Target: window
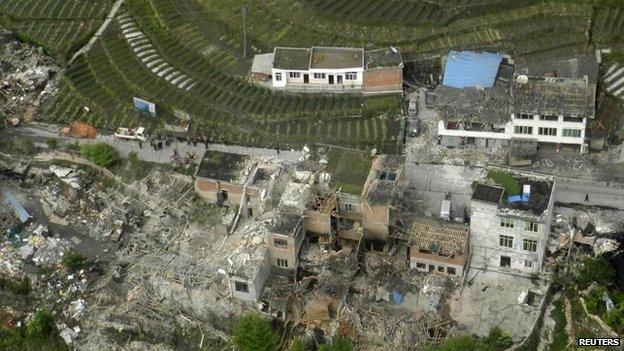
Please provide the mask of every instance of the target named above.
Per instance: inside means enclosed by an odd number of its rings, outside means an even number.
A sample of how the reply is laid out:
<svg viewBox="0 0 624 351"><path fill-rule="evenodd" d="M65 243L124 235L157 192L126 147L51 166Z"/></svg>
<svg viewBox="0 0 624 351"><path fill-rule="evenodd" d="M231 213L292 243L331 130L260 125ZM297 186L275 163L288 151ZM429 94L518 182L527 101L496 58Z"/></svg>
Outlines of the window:
<svg viewBox="0 0 624 351"><path fill-rule="evenodd" d="M514 228L514 224L515 222L513 218L501 217L501 224L500 222L501 227L512 228Z"/></svg>
<svg viewBox="0 0 624 351"><path fill-rule="evenodd" d="M345 80L357 80L357 72L346 72L345 75Z"/></svg>
<svg viewBox="0 0 624 351"><path fill-rule="evenodd" d="M437 268L438 272L442 272L442 274L445 270L446 269L442 266L438 266Z"/></svg>
<svg viewBox="0 0 624 351"><path fill-rule="evenodd" d="M517 116L516 114L516 118L521 119L533 119L533 116L528 114L518 114Z"/></svg>
<svg viewBox="0 0 624 351"><path fill-rule="evenodd" d="M514 131L515 134L529 134L529 135L533 133L533 127L529 126L515 126Z"/></svg>
<svg viewBox="0 0 624 351"><path fill-rule="evenodd" d="M579 129L563 129L563 137L574 137L578 138L581 137L581 130Z"/></svg>
<svg viewBox="0 0 624 351"><path fill-rule="evenodd" d="M243 282L235 281L235 290L239 292L249 293L247 292L249 292L248 285L248 284Z"/></svg>
<svg viewBox="0 0 624 351"><path fill-rule="evenodd" d="M558 121L558 116L550 115L543 115L539 117L540 120L547 121Z"/></svg>
<svg viewBox="0 0 624 351"><path fill-rule="evenodd" d="M314 78L317 79L324 79L326 78L326 74L324 73L314 73Z"/></svg>
<svg viewBox="0 0 624 351"><path fill-rule="evenodd" d="M557 130L556 128L540 127L539 126L538 133L539 135L556 136L557 134Z"/></svg>
<svg viewBox="0 0 624 351"><path fill-rule="evenodd" d="M513 237L509 236L501 235L499 237L499 245L505 247L512 248L513 244Z"/></svg>
<svg viewBox="0 0 624 351"><path fill-rule="evenodd" d="M383 171L379 173L378 179L383 180L387 180L392 181L396 180L397 174L393 172L385 172Z"/></svg>
<svg viewBox="0 0 624 351"><path fill-rule="evenodd" d="M282 79L282 73L275 73L275 80L277 81L281 81Z"/></svg>
<svg viewBox="0 0 624 351"><path fill-rule="evenodd" d="M563 120L565 121L563 122L570 122L581 123L583 122L583 118L582 117L578 117L564 116Z"/></svg>
<svg viewBox="0 0 624 351"><path fill-rule="evenodd" d="M275 247L280 248L287 248L288 246L288 241L284 239L273 238L274 245Z"/></svg>
<svg viewBox="0 0 624 351"><path fill-rule="evenodd" d="M525 222L525 231L538 232L538 223L530 221L526 221L528 222Z"/></svg>
<svg viewBox="0 0 624 351"><path fill-rule="evenodd" d="M289 77L292 78L299 78L301 77L301 73L299 72L289 72Z"/></svg>
<svg viewBox="0 0 624 351"><path fill-rule="evenodd" d="M284 268L288 268L288 261L285 259L277 259L277 266Z"/></svg>
<svg viewBox="0 0 624 351"><path fill-rule="evenodd" d="M452 267L447 267L447 273L451 275L456 275L456 269Z"/></svg>
<svg viewBox="0 0 624 351"><path fill-rule="evenodd" d="M500 259L500 267L509 268L511 264L511 258L507 256L501 256Z"/></svg>
<svg viewBox="0 0 624 351"><path fill-rule="evenodd" d="M416 266L419 269L426 269L426 265L424 263L418 262L417 261Z"/></svg>
<svg viewBox="0 0 624 351"><path fill-rule="evenodd" d="M536 240L524 239L523 242L523 250L527 251L536 252L537 250L537 242Z"/></svg>
<svg viewBox="0 0 624 351"><path fill-rule="evenodd" d="M534 261L530 260L525 260L524 264L525 266L525 267L529 268L533 268L534 266Z"/></svg>
<svg viewBox="0 0 624 351"><path fill-rule="evenodd" d="M357 205L355 204L348 203L344 203L343 206L343 211L348 212L357 212Z"/></svg>

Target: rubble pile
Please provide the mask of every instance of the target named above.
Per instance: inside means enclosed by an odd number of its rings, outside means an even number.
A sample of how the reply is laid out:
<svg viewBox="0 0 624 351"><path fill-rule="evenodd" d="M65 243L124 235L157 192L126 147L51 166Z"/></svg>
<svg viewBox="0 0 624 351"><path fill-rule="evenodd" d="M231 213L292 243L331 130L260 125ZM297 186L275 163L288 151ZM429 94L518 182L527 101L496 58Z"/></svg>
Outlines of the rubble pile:
<svg viewBox="0 0 624 351"><path fill-rule="evenodd" d="M10 33L0 29L0 106L0 119L7 119L12 125L18 125L22 119L32 120L42 98L47 94L45 90L47 83L61 70L54 63L52 59L44 55L42 49L22 43Z"/></svg>

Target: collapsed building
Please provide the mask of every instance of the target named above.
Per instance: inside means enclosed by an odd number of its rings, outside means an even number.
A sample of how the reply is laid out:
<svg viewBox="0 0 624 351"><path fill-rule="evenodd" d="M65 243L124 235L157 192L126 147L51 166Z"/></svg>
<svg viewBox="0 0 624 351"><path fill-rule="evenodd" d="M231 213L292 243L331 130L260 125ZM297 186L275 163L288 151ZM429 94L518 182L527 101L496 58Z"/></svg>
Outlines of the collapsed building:
<svg viewBox="0 0 624 351"><path fill-rule="evenodd" d="M519 185L521 193L510 193L510 188L504 188L491 182L480 182L476 185L471 200L470 233L471 268L525 275L539 273L543 267L545 252L551 226L554 204L554 191L556 181L554 177L530 173L504 170L503 175L508 181Z"/></svg>
<svg viewBox="0 0 624 351"><path fill-rule="evenodd" d="M242 217L256 217L264 212L267 203L271 198L272 190L281 171L280 167L263 161L257 158L238 154L207 150L199 165L195 177L195 189L197 194L211 203L239 208Z"/></svg>
<svg viewBox="0 0 624 351"><path fill-rule="evenodd" d="M436 88L435 107L439 114L438 133L442 145L450 146L472 145L483 148L508 145L515 142L578 145L582 153L586 150L585 130L588 120L595 118L595 106L598 65L593 57L583 56L557 61L553 60L529 66L516 65L511 57L500 54L450 51L446 58L443 83Z"/></svg>
<svg viewBox="0 0 624 351"><path fill-rule="evenodd" d="M467 269L469 253L469 237L470 231L467 225L447 221L428 219L415 220L411 227L410 250L409 258L410 268L425 272L432 273L436 272L442 274L463 276Z"/></svg>

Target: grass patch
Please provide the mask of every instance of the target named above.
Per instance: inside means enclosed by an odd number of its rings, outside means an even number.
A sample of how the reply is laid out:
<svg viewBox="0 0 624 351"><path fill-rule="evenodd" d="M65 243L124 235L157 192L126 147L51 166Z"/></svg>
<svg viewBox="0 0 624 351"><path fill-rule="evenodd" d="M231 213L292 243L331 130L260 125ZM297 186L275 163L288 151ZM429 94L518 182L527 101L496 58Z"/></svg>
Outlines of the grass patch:
<svg viewBox="0 0 624 351"><path fill-rule="evenodd" d="M59 336L55 323L55 318L49 311L37 311L30 322L25 327L15 328L7 328L0 325L0 350L13 351L51 351L70 350Z"/></svg>
<svg viewBox="0 0 624 351"><path fill-rule="evenodd" d="M118 152L111 146L107 144L101 143L95 144L84 144L80 145L80 154L87 159L92 162L102 167L108 167L117 163L121 160L120 159Z"/></svg>
<svg viewBox="0 0 624 351"><path fill-rule="evenodd" d="M84 269L88 268L92 263L87 257L81 254L74 251L69 251L65 256L62 261L63 266L65 266L69 271L74 272Z"/></svg>
<svg viewBox="0 0 624 351"><path fill-rule="evenodd" d="M24 277L20 280L15 280L10 278L0 277L0 289L6 289L16 295L28 295L31 291L30 279L28 277Z"/></svg>
<svg viewBox="0 0 624 351"><path fill-rule="evenodd" d="M501 186L505 189L505 195L510 196L520 194L520 186L518 182L512 174L506 172L494 170L490 170L487 175L487 177L493 180L497 184Z"/></svg>

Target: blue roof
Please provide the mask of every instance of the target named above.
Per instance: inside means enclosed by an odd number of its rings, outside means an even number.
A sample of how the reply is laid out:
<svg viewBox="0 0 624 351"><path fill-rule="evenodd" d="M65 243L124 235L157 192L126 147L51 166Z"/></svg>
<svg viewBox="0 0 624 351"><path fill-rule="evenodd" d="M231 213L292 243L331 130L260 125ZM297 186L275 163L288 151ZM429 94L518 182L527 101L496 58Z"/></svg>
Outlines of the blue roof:
<svg viewBox="0 0 624 351"><path fill-rule="evenodd" d="M8 192L9 191L4 191L2 194L4 198L6 203L11 207L13 211L20 220L23 223L27 222L31 217L28 213L15 197L15 196Z"/></svg>
<svg viewBox="0 0 624 351"><path fill-rule="evenodd" d="M443 85L457 88L474 87L478 86L485 87L493 87L498 69L503 57L498 54L482 52L482 53L467 51L450 51L447 57L444 73Z"/></svg>

